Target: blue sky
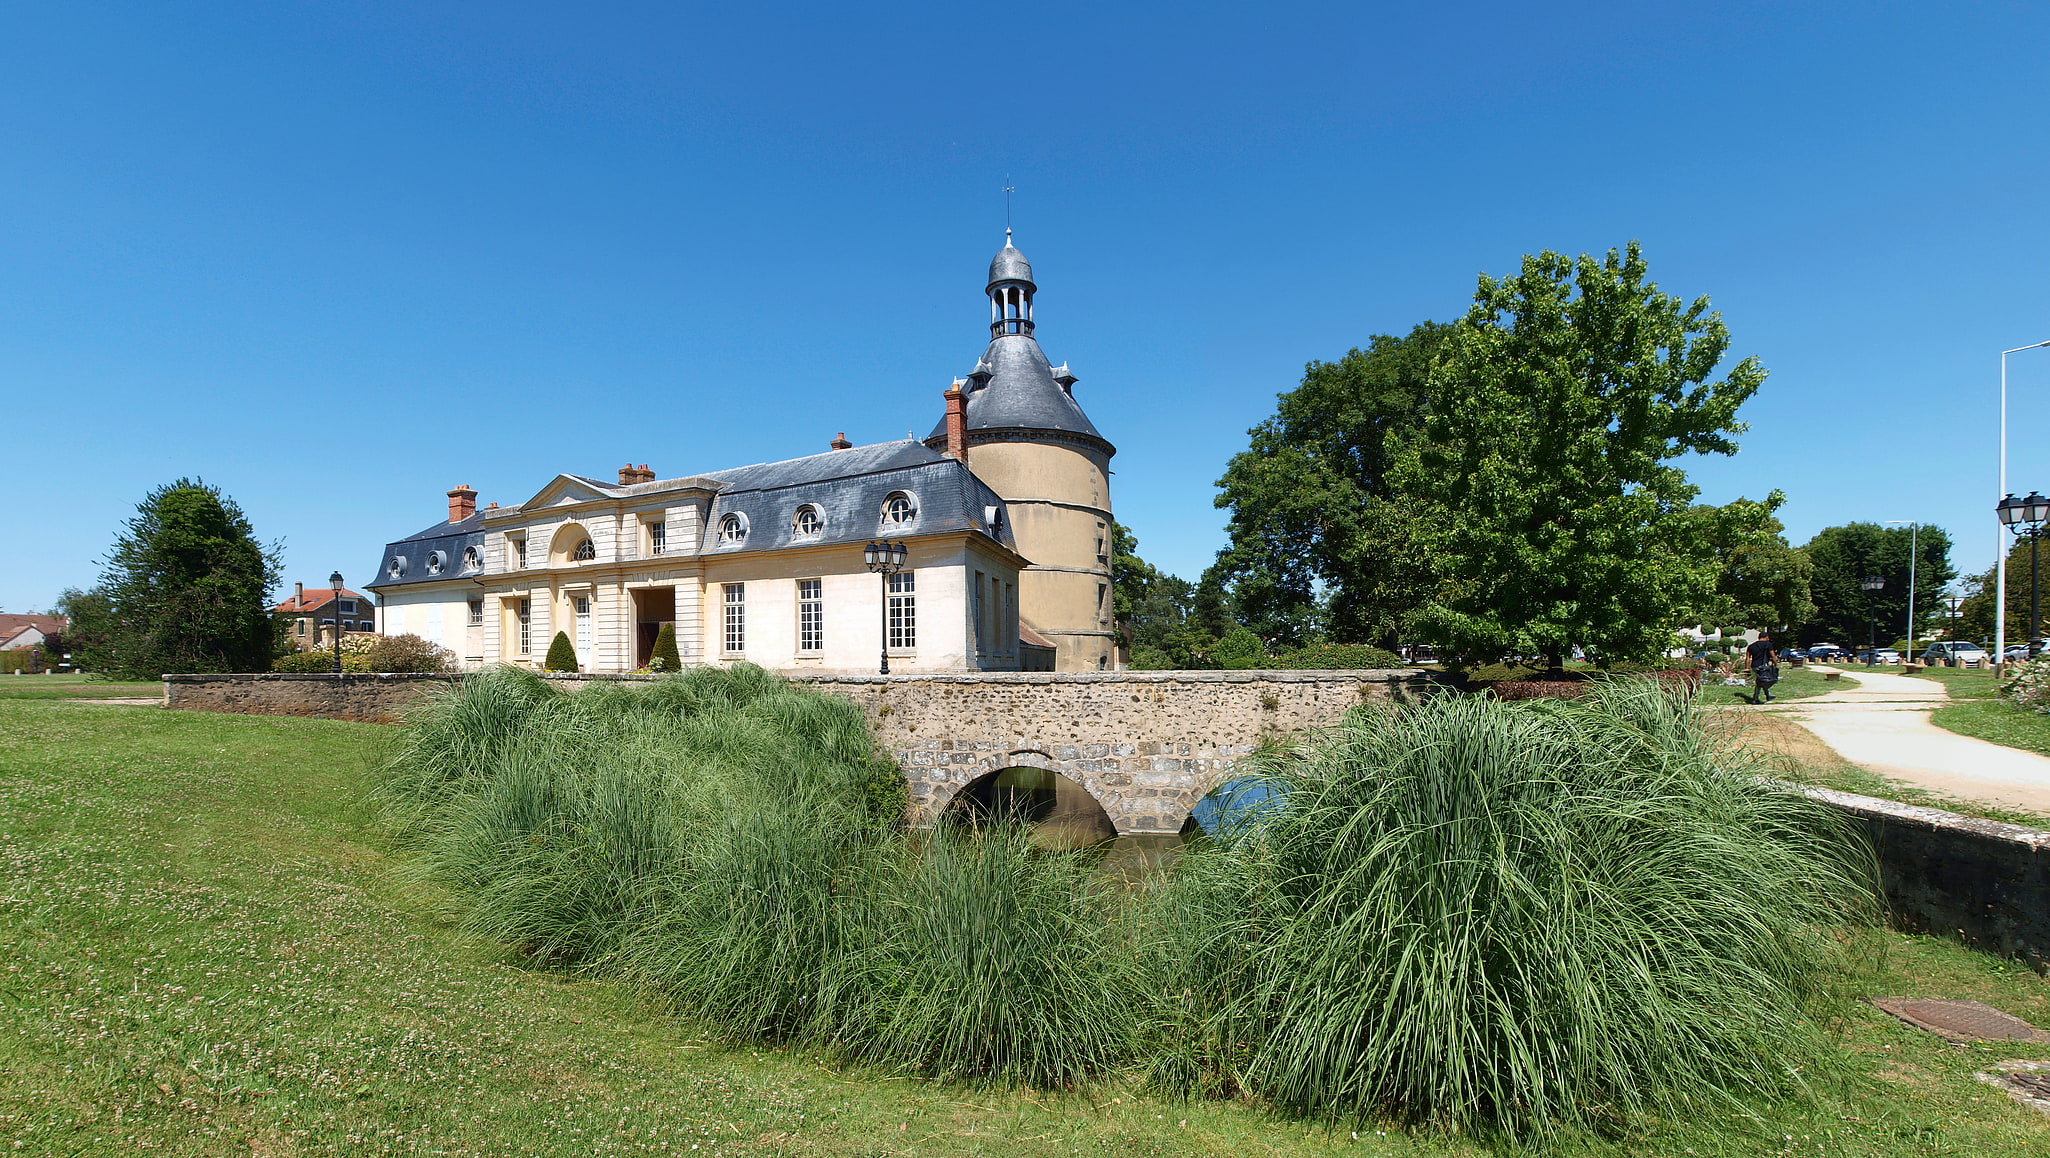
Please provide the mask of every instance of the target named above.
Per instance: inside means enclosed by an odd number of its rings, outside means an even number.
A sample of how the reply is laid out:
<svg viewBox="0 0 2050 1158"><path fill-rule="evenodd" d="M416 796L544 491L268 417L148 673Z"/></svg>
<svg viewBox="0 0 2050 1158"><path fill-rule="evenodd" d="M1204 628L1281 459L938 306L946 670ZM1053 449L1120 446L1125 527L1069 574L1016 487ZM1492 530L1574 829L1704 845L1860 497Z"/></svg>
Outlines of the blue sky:
<svg viewBox="0 0 2050 1158"><path fill-rule="evenodd" d="M1016 188L1016 235L1039 275L1039 337L1118 453L1113 499L1148 558L1193 578L1223 542L1212 482L1306 363L1465 309L1478 271L1509 272L1526 251L1599 251L1639 238L1663 288L1711 296L1744 353L1770 368L1738 457L1689 464L1710 502L1783 489L1791 539L1849 520L1922 519L1951 529L1965 569L1992 561L1998 350L2050 338L2049 8L2039 4L690 5L348 4L15 5L0 47L0 402L14 452L0 485L10 547L0 558L0 610L43 609L66 586L90 584L119 525L150 487L187 474L221 485L286 552L286 581L370 580L383 543L443 518L447 488L471 482L486 501L521 502L560 470L605 476L630 459L667 476L820 451L838 430L863 443L930 429L945 385L972 366L987 336L981 276L1002 235L1005 175ZM2012 488L2050 487L2050 349L2013 358Z"/></svg>

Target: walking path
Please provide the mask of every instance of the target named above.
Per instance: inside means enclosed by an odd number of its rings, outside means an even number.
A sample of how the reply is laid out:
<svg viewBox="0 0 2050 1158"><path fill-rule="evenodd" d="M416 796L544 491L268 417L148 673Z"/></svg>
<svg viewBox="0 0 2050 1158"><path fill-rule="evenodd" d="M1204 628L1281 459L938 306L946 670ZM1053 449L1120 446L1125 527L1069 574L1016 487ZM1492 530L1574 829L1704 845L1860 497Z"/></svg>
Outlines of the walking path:
<svg viewBox="0 0 2050 1158"><path fill-rule="evenodd" d="M1852 668L1846 671L1860 686L1757 710L1772 710L1807 728L1844 758L1875 773L1958 796L2050 814L2050 758L1949 732L1930 723L1930 714L1948 699L1947 689L1937 681Z"/></svg>

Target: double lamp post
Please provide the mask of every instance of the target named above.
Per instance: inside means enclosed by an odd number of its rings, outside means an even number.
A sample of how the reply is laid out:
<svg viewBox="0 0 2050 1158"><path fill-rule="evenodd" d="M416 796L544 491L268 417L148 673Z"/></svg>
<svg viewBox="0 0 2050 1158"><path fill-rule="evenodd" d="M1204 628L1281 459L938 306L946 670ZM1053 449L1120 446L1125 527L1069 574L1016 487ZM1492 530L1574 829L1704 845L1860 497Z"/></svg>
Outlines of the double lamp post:
<svg viewBox="0 0 2050 1158"><path fill-rule="evenodd" d="M2016 524L2028 521L2025 516L2031 509L2031 499L2040 501L2043 497L2032 492L2029 497L2017 501L2007 487L2007 359L2011 354L2027 350L2050 347L2050 341L2042 341L2000 352L2000 392L1999 491L2003 497L1995 507L2001 526L2011 531ZM2004 671L2006 640L2006 568L2007 540L1997 534L1998 562L1996 567L1995 630L1995 671ZM2032 610L2031 643L2032 649L2040 627ZM2040 516L2031 528L2040 526ZM2032 560L2035 547L2032 534Z"/></svg>
<svg viewBox="0 0 2050 1158"><path fill-rule="evenodd" d="M890 604L889 577L905 567L908 553L907 545L901 541L876 540L864 545L864 559L869 570L878 574L881 582L881 625L882 631L880 665L880 675L890 675L888 658L889 646L889 622Z"/></svg>

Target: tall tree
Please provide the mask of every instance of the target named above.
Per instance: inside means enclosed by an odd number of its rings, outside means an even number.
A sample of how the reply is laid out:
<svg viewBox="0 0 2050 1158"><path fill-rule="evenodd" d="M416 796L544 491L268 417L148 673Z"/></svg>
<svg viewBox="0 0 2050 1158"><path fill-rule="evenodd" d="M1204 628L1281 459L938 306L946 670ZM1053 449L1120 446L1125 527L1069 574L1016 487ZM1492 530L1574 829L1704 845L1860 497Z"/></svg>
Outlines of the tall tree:
<svg viewBox="0 0 2050 1158"><path fill-rule="evenodd" d="M1824 528L1805 547L1813 563L1812 598L1817 610L1797 632L1801 643L1833 642L1846 645L1874 640L1886 645L1906 631L1910 581L1910 546L1915 548L1916 637L1926 640L1946 616L1940 593L1957 575L1949 559L1949 538L1941 527L1888 527L1866 521ZM1868 593L1860 585L1866 577L1878 577L1885 586Z"/></svg>
<svg viewBox="0 0 2050 1158"><path fill-rule="evenodd" d="M243 511L217 488L198 480L182 479L149 492L113 546L95 592L67 596L68 605L88 608L89 633L72 652L82 667L127 678L152 679L169 672L266 671L274 659L274 635L267 597L280 581L278 548L257 543Z"/></svg>
<svg viewBox="0 0 2050 1158"><path fill-rule="evenodd" d="M1424 637L1476 660L1523 652L1546 655L1556 668L1575 644L1607 658L1650 658L1664 649L1689 610L1712 603L1718 568L1715 553L1690 505L1698 491L1671 460L1688 453L1733 454L1743 426L1734 415L1767 376L1757 361L1747 357L1710 382L1729 345L1727 329L1704 296L1685 304L1649 283L1639 246L1635 242L1600 259L1547 252L1525 258L1518 273L1498 279L1482 274L1472 307L1431 374L1426 429L1397 457L1391 473L1398 487L1426 504L1410 525L1443 578L1415 621Z"/></svg>
<svg viewBox="0 0 2050 1158"><path fill-rule="evenodd" d="M1721 628L1726 634L1737 634L1751 627L1781 632L1812 617L1816 609L1810 598L1813 565L1804 550L1789 545L1776 513L1786 498L1776 489L1761 502L1741 498L1723 506L1702 505L1694 508L1719 567L1712 602L1691 615L1701 626Z"/></svg>
<svg viewBox="0 0 2050 1158"><path fill-rule="evenodd" d="M2012 547L2007 560L2007 619L2005 637L2009 644L2029 642L2033 603L2040 601L2041 626L2050 626L2050 598L2042 598L2047 592L2031 591L2031 547L2037 551L2038 584L2050 589L2050 533L2023 532ZM1997 569L1992 567L1968 577L1959 585L1961 598L1954 626L1957 638L1983 642L1989 649L1996 640L1993 608L1997 593Z"/></svg>
<svg viewBox="0 0 2050 1158"><path fill-rule="evenodd" d="M1432 584L1425 556L1410 549L1412 507L1397 497L1387 476L1394 457L1421 428L1428 409L1430 372L1454 327L1425 321L1403 336L1379 335L1333 362L1312 361L1295 389L1279 396L1276 414L1249 431L1250 447L1232 458L1218 484L1217 507L1230 510L1229 545L1220 554L1215 573L1229 585L1240 615L1254 632L1274 644L1298 644L1317 634L1342 642L1377 642L1392 646L1402 621Z"/></svg>

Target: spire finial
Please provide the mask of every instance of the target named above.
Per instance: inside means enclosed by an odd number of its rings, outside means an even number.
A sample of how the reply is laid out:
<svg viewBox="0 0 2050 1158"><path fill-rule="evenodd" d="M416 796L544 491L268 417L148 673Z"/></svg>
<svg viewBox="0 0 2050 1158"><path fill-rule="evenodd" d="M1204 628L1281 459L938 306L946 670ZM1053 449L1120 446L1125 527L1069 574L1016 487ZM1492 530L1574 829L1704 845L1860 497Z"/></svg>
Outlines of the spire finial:
<svg viewBox="0 0 2050 1158"><path fill-rule="evenodd" d="M1012 242L1012 216L1011 209L1012 195L1015 191L1015 187L1011 184L1009 175L1007 173L1003 190L1005 197L1006 227L1005 235L1006 239L1005 244L1007 248L1013 247Z"/></svg>

